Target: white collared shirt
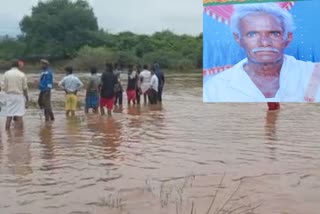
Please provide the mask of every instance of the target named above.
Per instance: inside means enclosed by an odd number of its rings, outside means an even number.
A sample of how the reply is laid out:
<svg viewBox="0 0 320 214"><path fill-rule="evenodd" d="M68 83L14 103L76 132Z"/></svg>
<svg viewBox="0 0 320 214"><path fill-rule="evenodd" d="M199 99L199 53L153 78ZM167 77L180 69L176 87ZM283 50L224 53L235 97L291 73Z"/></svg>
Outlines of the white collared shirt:
<svg viewBox="0 0 320 214"><path fill-rule="evenodd" d="M151 78L151 82L150 85L151 83L151 88L158 92L158 81L159 83L158 78L154 73Z"/></svg>
<svg viewBox="0 0 320 214"><path fill-rule="evenodd" d="M242 60L231 68L224 71L216 75L207 78L203 83L203 101L206 102L304 102L305 92L309 82L315 64L311 62L306 62L298 60L291 56L284 55L284 59L280 74L279 84L280 86L276 94L273 98L266 98L252 81L243 68L244 64L247 63L247 59ZM318 90L316 101L320 101L320 94Z"/></svg>
<svg viewBox="0 0 320 214"><path fill-rule="evenodd" d="M70 74L66 76L57 84L62 88L68 92L74 92L79 90L83 85L83 84L78 77L77 78L74 74Z"/></svg>

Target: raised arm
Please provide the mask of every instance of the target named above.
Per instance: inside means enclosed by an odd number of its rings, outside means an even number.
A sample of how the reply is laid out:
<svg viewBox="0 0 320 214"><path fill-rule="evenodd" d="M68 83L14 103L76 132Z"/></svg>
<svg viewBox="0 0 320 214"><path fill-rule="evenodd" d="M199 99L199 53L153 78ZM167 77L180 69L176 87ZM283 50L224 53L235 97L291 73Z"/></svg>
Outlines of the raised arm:
<svg viewBox="0 0 320 214"><path fill-rule="evenodd" d="M63 89L65 89L65 78L63 78L58 84L59 87Z"/></svg>

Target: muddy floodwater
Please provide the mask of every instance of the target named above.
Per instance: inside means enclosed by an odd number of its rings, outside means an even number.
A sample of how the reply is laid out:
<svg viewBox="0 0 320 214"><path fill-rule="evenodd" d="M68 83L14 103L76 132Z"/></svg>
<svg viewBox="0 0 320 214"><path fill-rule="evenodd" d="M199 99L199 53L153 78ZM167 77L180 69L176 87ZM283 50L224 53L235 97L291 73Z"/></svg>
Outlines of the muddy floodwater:
<svg viewBox="0 0 320 214"><path fill-rule="evenodd" d="M6 132L4 128L5 117L0 118L0 214L7 214L119 214L190 214L223 213L300 214L318 214L320 209L320 106L316 104L282 104L280 112L268 112L266 104L202 104L202 74L189 74L183 75L167 74L167 82L162 105L152 106L146 105L127 107L125 98L123 108L116 108L112 117L89 114L85 115L81 105L75 118L65 118L63 106L63 91L53 90L55 122L45 123L42 115L37 108L31 107L25 116L23 130L12 129ZM31 100L36 101L38 91L30 90ZM80 100L83 100L83 90L80 94ZM28 81L32 82L34 77L30 76Z"/></svg>

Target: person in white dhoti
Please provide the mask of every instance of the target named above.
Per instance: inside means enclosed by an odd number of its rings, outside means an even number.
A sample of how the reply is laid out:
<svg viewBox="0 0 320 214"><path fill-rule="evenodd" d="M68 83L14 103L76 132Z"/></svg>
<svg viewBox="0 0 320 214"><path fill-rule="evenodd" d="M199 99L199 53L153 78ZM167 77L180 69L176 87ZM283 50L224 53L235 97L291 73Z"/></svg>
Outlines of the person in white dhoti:
<svg viewBox="0 0 320 214"><path fill-rule="evenodd" d="M203 102L291 102L320 101L320 94L318 91L320 80L320 68L317 63L300 61L291 56L285 55L283 50L289 45L293 38L293 19L291 15L287 10L283 9L275 3L259 3L255 4L243 4L235 6L235 11L231 18L231 26L235 40L246 52L247 57L232 67L218 74L205 79L203 83Z"/></svg>
<svg viewBox="0 0 320 214"><path fill-rule="evenodd" d="M6 119L6 124L5 126L7 130L9 129L13 118L20 127L24 124L22 119L25 113L28 102L28 95L27 76L18 68L22 69L23 64L19 63L19 61L14 61L12 64L12 68L4 73L3 78L3 91L5 92L6 100L4 108L3 107L4 114L7 118Z"/></svg>
<svg viewBox="0 0 320 214"><path fill-rule="evenodd" d="M147 103L147 97L151 84L151 71L148 70L148 65L144 65L142 70L139 75L140 81L140 85L141 91L143 95L144 99L144 103Z"/></svg>

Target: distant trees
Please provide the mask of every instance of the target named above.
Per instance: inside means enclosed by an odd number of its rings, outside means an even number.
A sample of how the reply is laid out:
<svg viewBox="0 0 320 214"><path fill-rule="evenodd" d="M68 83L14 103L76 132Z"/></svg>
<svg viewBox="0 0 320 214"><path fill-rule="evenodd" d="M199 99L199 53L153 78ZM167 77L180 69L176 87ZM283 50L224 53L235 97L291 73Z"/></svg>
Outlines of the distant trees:
<svg viewBox="0 0 320 214"><path fill-rule="evenodd" d="M81 67L89 67L94 64L99 65L103 64L105 61L116 62L125 68L129 64L150 64L156 62L160 64L162 68L176 69L180 70L196 68L202 68L202 39L200 36L196 37L187 35L176 35L166 29L166 31L158 32L150 36L144 35L138 35L131 32L124 32L117 34L110 34L104 31L105 42L98 47L88 45L80 49L75 58L75 62Z"/></svg>
<svg viewBox="0 0 320 214"><path fill-rule="evenodd" d="M18 56L22 56L26 46L26 44L22 41L16 38L11 38L7 36L5 36L0 39L0 59L8 60L14 58Z"/></svg>
<svg viewBox="0 0 320 214"><path fill-rule="evenodd" d="M50 0L45 2L40 1L36 6L32 8L32 12L30 16L25 16L20 23L22 34L15 38L3 37L0 41L0 60L6 60L14 58L37 59L41 57L46 57L52 60L61 59L72 59L80 69L86 69L94 65L99 67L104 65L105 61L116 62L123 66L127 66L127 64L150 64L156 62L160 63L162 68L177 69L202 68L202 33L198 36L182 35L177 35L168 30L157 32L152 35L140 35L127 31L116 34L112 34L108 32L98 28L97 19L94 14L92 9L86 0Z"/></svg>
<svg viewBox="0 0 320 214"><path fill-rule="evenodd" d="M46 2L39 2L38 5L32 8L32 12L30 16L25 16L20 23L20 27L25 41L27 45L25 51L27 55L38 54L57 55L63 57L73 57L76 51L85 44L93 44L95 39L95 33L98 29L97 19L87 1L83 0L78 0L74 2L70 0L50 0Z"/></svg>

